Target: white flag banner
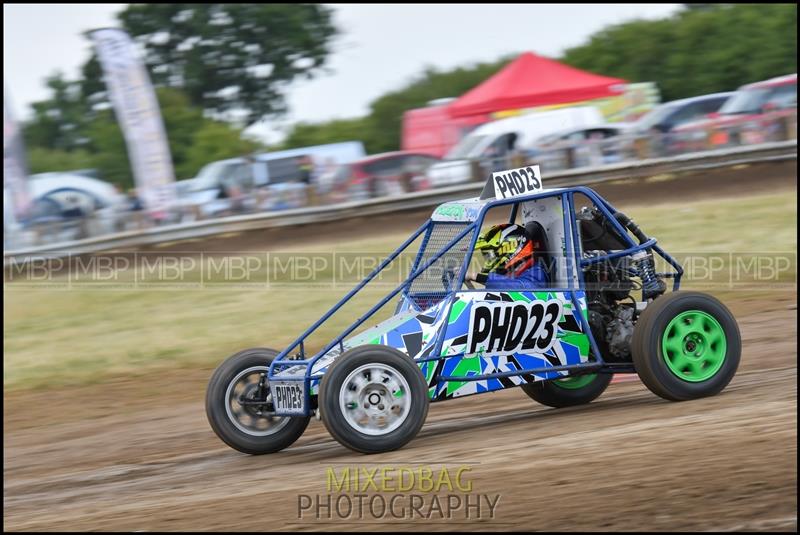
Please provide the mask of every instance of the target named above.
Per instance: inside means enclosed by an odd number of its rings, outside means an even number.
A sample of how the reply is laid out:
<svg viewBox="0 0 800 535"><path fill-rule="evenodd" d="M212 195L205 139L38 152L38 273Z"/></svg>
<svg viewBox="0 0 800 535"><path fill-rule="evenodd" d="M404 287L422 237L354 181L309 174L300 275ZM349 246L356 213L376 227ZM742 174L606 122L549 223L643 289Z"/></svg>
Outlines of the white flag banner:
<svg viewBox="0 0 800 535"><path fill-rule="evenodd" d="M25 217L31 201L27 178L27 168L21 132L11 113L6 97L6 92L4 89L4 170L3 174L4 184L4 196L8 195L11 204L14 220L19 221Z"/></svg>
<svg viewBox="0 0 800 535"><path fill-rule="evenodd" d="M120 29L100 29L90 33L102 68L112 104L124 135L139 197L150 212L163 212L171 207L175 199L174 172L167 138L156 95L148 74L137 53L136 47L128 34Z"/></svg>

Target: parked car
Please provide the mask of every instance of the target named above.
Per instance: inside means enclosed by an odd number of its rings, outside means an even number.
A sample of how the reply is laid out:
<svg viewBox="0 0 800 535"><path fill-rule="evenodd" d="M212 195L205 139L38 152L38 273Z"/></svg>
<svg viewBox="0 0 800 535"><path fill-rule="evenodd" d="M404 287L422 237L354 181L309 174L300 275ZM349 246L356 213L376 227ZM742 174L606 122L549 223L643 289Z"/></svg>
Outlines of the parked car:
<svg viewBox="0 0 800 535"><path fill-rule="evenodd" d="M536 141L533 147L525 151L526 157L549 170L571 168L609 163L615 163L622 160L627 147L628 134L632 127L631 123L620 123L599 124L587 127L571 128L544 136Z"/></svg>
<svg viewBox="0 0 800 535"><path fill-rule="evenodd" d="M203 167L195 178L177 182L178 208L184 212L184 217L212 217L231 210L231 188L237 187L239 191L248 192L254 188L254 174L251 163L244 158L233 158L209 163Z"/></svg>
<svg viewBox="0 0 800 535"><path fill-rule="evenodd" d="M717 111L733 96L736 92L722 92L676 100L664 103L642 117L632 125L630 133L637 138L631 148L640 157L661 157L688 151L681 135L673 135L674 131L685 125L704 118Z"/></svg>
<svg viewBox="0 0 800 535"><path fill-rule="evenodd" d="M631 130L637 134L660 133L667 133L677 127L705 117L709 114L718 111L735 92L722 92L681 99L663 103L644 115L631 125Z"/></svg>
<svg viewBox="0 0 800 535"><path fill-rule="evenodd" d="M546 135L561 131L567 128L577 128L603 123L603 115L593 106L580 106L532 113L491 122L477 128L465 137L447 153L444 160L431 166L427 174L433 187L455 184L468 181L473 177L472 161L480 161L482 166L481 176L496 170L507 167L509 157L514 153L530 148L535 141Z"/></svg>
<svg viewBox="0 0 800 535"><path fill-rule="evenodd" d="M429 187L428 180L425 174L430 167L441 159L426 154L406 151L396 151L371 155L339 167L330 179L329 193L332 200L359 199L401 194L407 192L424 190Z"/></svg>
<svg viewBox="0 0 800 535"><path fill-rule="evenodd" d="M177 187L180 208L187 214L197 211L194 216L208 217L236 211L273 210L299 207L307 203L307 185L317 182L318 178L330 170L363 157L365 153L363 145L360 141L353 141L278 151L256 155L251 158L233 158L209 163L203 167L195 178L179 181ZM259 189L265 194L262 201L249 194Z"/></svg>
<svg viewBox="0 0 800 535"><path fill-rule="evenodd" d="M797 75L795 73L741 86L735 93L719 110L700 120L685 124L674 130L688 148L698 149L758 143L782 138L779 131L782 118L796 113L797 101Z"/></svg>

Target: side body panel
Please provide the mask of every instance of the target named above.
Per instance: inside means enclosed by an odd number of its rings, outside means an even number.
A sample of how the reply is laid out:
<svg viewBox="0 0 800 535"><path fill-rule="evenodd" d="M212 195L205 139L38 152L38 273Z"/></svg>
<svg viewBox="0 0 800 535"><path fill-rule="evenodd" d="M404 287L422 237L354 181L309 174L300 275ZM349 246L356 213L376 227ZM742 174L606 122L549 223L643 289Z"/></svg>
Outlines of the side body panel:
<svg viewBox="0 0 800 535"><path fill-rule="evenodd" d="M590 343L579 314L585 319L587 314L585 295L581 292L575 292L575 299L580 309L576 311L569 292L557 291L508 291L474 291L458 293L450 311L439 359L419 363L429 385L429 397L434 401L497 390L536 381L557 378L568 373L557 371L517 376L484 379L473 381L436 381L437 376L476 376L495 373L584 363L589 360ZM474 326L473 308L484 306L494 306L498 303L521 304L530 305L537 301L545 303L557 301L561 304L561 313L556 324L555 339L546 351L517 351L511 354L494 354L487 356L481 353L469 354L469 335Z"/></svg>
<svg viewBox="0 0 800 535"><path fill-rule="evenodd" d="M403 312L347 340L344 344L344 350L368 344L382 344L399 350L416 359L429 385L429 397L434 401L497 390L526 383L565 376L568 372L556 371L510 377L491 378L474 381L438 381L438 376L473 376L528 369L580 364L589 361L590 343L579 314L585 319L587 314L585 297L582 292L575 292L575 301L570 298L570 292L558 291L497 291L467 291L457 293L448 313L445 302L420 314L410 311ZM555 335L551 345L544 351L518 351L508 354L487 354L483 351L470 354L468 344L474 321L473 310L479 307L496 307L499 303L532 305L537 302L550 303L554 301L560 303L560 314L555 324ZM314 364L312 375L321 375L342 352L339 348L334 348ZM285 369L279 376L303 374L305 367ZM319 379L311 379L310 395L318 395ZM442 343L437 355L437 341L440 336ZM579 311L574 310L574 302L578 303ZM521 327L519 333L524 333L526 327Z"/></svg>

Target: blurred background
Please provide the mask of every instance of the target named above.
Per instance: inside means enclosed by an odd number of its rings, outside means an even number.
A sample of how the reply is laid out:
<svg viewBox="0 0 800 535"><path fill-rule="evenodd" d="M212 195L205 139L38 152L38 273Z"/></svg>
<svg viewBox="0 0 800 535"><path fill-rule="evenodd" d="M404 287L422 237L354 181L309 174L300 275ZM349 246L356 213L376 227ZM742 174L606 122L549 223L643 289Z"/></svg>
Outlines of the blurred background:
<svg viewBox="0 0 800 535"><path fill-rule="evenodd" d="M224 530L305 529L296 518L297 495L324 492L326 463L472 462L476 491L503 494L492 529L553 530L797 530L797 262L797 5L779 4L404 5L356 4L4 4L4 527L14 530ZM444 201L477 195L492 170L539 164L545 185L590 184L684 264L684 288L708 291L728 305L738 320L745 348L738 374L722 395L687 403L662 403L633 376L618 378L597 402L560 413L534 405L516 389L432 406L425 429L405 450L366 459L339 448L316 420L294 447L267 459L239 456L219 441L208 427L203 406L207 378L225 357L246 347L284 348L407 238ZM365 290L321 328L307 350L317 350L398 282L389 279ZM424 529L472 529L478 525L425 521ZM313 529L364 529L355 522L311 525ZM369 529L396 529L401 523L369 523Z"/></svg>
<svg viewBox="0 0 800 535"><path fill-rule="evenodd" d="M585 6L589 12L566 32L545 29L570 6L467 6L459 16L471 44L437 42L434 28L452 23L450 10L438 5L411 11L402 6L119 5L85 6L6 6L4 147L7 170L4 185L4 249L11 250L199 220L395 196L484 179L489 171L536 162L547 176L560 171L796 138L796 7L789 5L719 5ZM114 79L142 67L131 62L129 72L105 70L98 58L103 44L87 32L102 25L118 27L131 37L129 60L144 64L143 77L127 88L131 96L155 95L147 107L113 95ZM118 118L124 113L145 114L156 127L152 136ZM536 31L525 36L511 29L529 15ZM68 45L51 55L52 31L67 38ZM382 37L374 28L397 16L392 33ZM160 189L163 199L155 203L153 189Z"/></svg>

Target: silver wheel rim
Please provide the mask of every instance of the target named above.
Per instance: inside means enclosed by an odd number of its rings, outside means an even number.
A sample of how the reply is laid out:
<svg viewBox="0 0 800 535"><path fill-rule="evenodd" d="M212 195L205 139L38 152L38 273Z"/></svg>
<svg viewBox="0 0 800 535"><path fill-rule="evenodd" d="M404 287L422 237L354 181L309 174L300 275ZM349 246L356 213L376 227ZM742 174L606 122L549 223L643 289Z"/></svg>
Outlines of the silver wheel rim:
<svg viewBox="0 0 800 535"><path fill-rule="evenodd" d="M342 384L339 396L340 409L347 423L354 429L364 434L374 436L385 435L397 429L406 419L410 411L411 399L409 384L398 370L383 364L372 363L360 366L350 373Z"/></svg>
<svg viewBox="0 0 800 535"><path fill-rule="evenodd" d="M268 412L257 406L246 406L240 403L241 396L250 394L255 390L262 375L268 372L268 366L254 366L241 371L230 381L225 394L225 407L228 418L235 427L244 433L253 436L267 436L277 432L288 424L289 417L276 417L273 412ZM267 403L272 401L271 391L266 398Z"/></svg>

